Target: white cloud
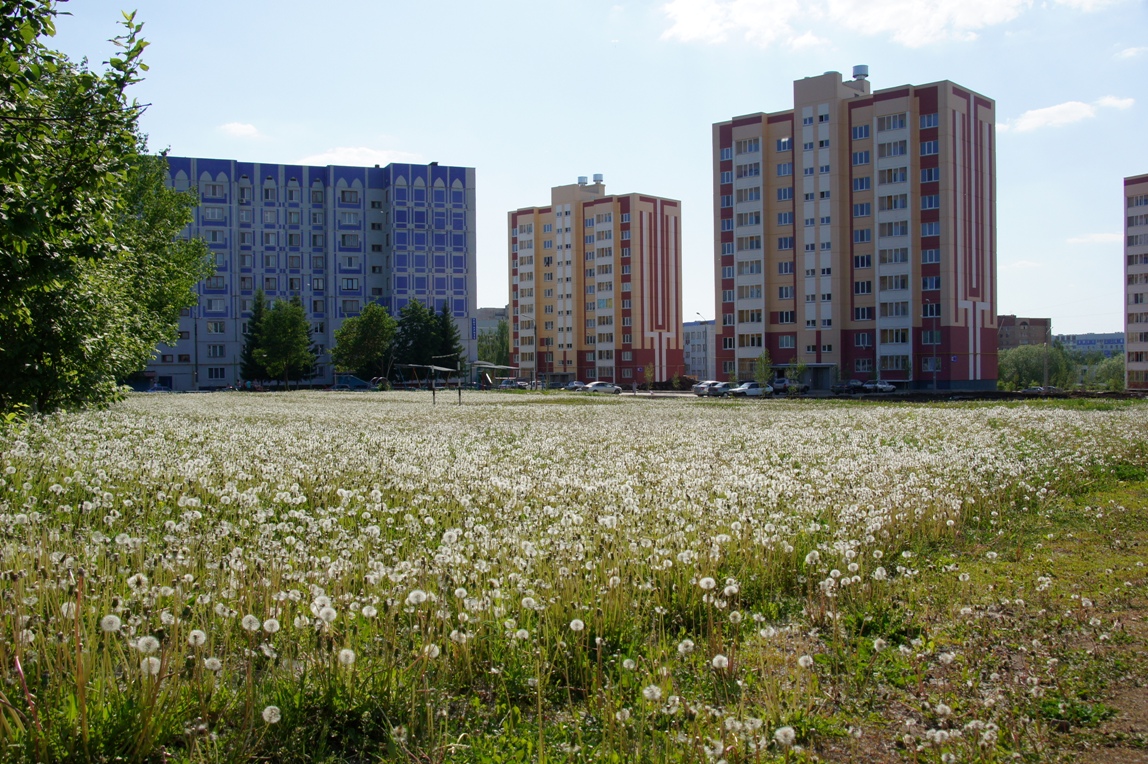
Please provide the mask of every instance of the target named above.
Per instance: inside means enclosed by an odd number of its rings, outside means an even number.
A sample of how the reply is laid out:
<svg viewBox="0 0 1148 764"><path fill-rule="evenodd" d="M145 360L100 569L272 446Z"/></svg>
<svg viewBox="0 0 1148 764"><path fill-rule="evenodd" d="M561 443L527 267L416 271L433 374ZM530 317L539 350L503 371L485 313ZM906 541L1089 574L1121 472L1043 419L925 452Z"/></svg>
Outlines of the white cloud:
<svg viewBox="0 0 1148 764"><path fill-rule="evenodd" d="M662 39L686 42L723 43L735 36L765 48L777 42L794 47L806 47L814 39L806 24L823 28L828 21L852 32L871 36L886 35L906 47L918 48L944 40L966 41L975 39L979 30L1011 21L1032 8L1033 0L670 0L661 7L671 24L662 34ZM1090 11L1127 0L1055 0L1056 4L1083 11Z"/></svg>
<svg viewBox="0 0 1148 764"><path fill-rule="evenodd" d="M419 155L408 152L389 150L382 150L365 147L337 147L296 160L298 164L320 166L331 165L366 166L377 164L384 166L392 162L405 163L415 163L420 161Z"/></svg>
<svg viewBox="0 0 1148 764"><path fill-rule="evenodd" d="M1072 244L1081 244L1085 245L1092 244L1118 244L1123 241L1123 237L1121 233L1093 233L1078 236L1067 239L1067 243Z"/></svg>
<svg viewBox="0 0 1148 764"><path fill-rule="evenodd" d="M1121 60L1126 60L1135 58L1148 52L1148 47L1132 47L1121 50L1114 57Z"/></svg>
<svg viewBox="0 0 1148 764"><path fill-rule="evenodd" d="M248 123L234 122L231 122L220 125L217 129L229 136L237 138L255 139L264 138L263 134L253 125Z"/></svg>
<svg viewBox="0 0 1148 764"><path fill-rule="evenodd" d="M1106 108L1126 109L1134 105L1134 99L1105 96L1091 104L1079 101L1070 101L1055 105L1025 112L1015 119L998 125L998 129L1004 131L1027 132L1048 127L1058 127L1096 117L1099 109Z"/></svg>

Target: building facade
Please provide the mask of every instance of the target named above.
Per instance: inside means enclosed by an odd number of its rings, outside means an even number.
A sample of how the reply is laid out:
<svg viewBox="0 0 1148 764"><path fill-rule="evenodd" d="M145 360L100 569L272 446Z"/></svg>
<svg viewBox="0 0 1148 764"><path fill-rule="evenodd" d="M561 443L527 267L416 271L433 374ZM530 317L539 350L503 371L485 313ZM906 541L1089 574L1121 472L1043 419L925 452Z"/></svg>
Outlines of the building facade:
<svg viewBox="0 0 1148 764"><path fill-rule="evenodd" d="M998 351L1010 350L1025 345L1042 345L1052 342L1052 318L1019 317L1015 315L998 315Z"/></svg>
<svg viewBox="0 0 1148 764"><path fill-rule="evenodd" d="M1148 174L1124 178L1125 213L1125 354L1126 389L1148 390Z"/></svg>
<svg viewBox="0 0 1148 764"><path fill-rule="evenodd" d="M520 377L548 383L605 380L626 387L644 382L648 375L661 382L683 372L681 289L681 204L675 200L640 194L607 195L600 174L590 183L583 177L575 184L552 188L550 205L519 209L508 214L511 312L511 364L518 367Z"/></svg>
<svg viewBox="0 0 1148 764"><path fill-rule="evenodd" d="M203 238L211 250L217 271L198 286L199 303L181 316L177 343L160 347L145 373L156 383L177 390L212 389L240 383L240 354L256 289L262 289L269 301L298 298L308 314L319 355L313 385L334 382L329 350L342 320L359 314L368 302L380 303L394 315L414 299L437 311L445 304L455 318L471 358L474 352L470 318L476 307L475 248L475 188L473 168L400 164L383 167L303 166L178 157L169 157L169 185L177 190L195 189L201 201L187 235Z"/></svg>
<svg viewBox="0 0 1148 764"><path fill-rule="evenodd" d="M685 375L698 380L711 380L715 378L714 365L715 357L713 352L715 321L702 320L683 323L684 361Z"/></svg>
<svg viewBox="0 0 1148 764"><path fill-rule="evenodd" d="M1098 352L1107 357L1115 355L1122 355L1125 351L1125 334L1120 332L1113 332L1109 333L1092 333L1055 335L1054 342L1059 343L1067 350L1087 355Z"/></svg>
<svg viewBox="0 0 1148 764"><path fill-rule="evenodd" d="M746 115L713 125L715 311L719 319L716 376L752 379L754 362L767 348L776 367L804 366L811 386L826 389L835 378L882 378L907 388L994 388L997 375L995 168L995 102L949 81L871 91L866 67L856 67L852 82L835 72L795 81L792 109Z"/></svg>

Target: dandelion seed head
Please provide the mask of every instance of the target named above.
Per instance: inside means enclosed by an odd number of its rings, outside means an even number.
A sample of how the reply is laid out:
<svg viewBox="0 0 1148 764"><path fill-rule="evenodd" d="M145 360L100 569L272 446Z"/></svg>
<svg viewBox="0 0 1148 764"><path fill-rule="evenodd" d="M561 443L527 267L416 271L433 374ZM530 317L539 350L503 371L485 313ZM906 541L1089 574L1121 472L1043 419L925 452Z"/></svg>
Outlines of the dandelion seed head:
<svg viewBox="0 0 1148 764"><path fill-rule="evenodd" d="M642 692L643 696L647 701L656 702L660 700L662 696L662 689L657 685L652 684L645 687Z"/></svg>
<svg viewBox="0 0 1148 764"><path fill-rule="evenodd" d="M277 724L281 719L281 711L279 707L272 705L267 705L262 712L262 717L267 724Z"/></svg>
<svg viewBox="0 0 1148 764"><path fill-rule="evenodd" d="M584 630L585 626L584 622L580 619L576 618L570 621L569 627L572 631L576 632L580 632Z"/></svg>
<svg viewBox="0 0 1148 764"><path fill-rule="evenodd" d="M727 668L729 663L728 659L725 655L717 654L712 657L711 664L714 669L723 670Z"/></svg>
<svg viewBox="0 0 1148 764"><path fill-rule="evenodd" d="M159 640L152 636L142 636L136 642L136 649L143 654L148 655L157 651L160 647Z"/></svg>
<svg viewBox="0 0 1148 764"><path fill-rule="evenodd" d="M688 655L694 651L695 645L693 641L687 638L683 640L678 644L677 649L678 653L683 656Z"/></svg>
<svg viewBox="0 0 1148 764"><path fill-rule="evenodd" d="M345 667L348 667L354 664L356 659L356 655L354 651L348 648L345 648L340 650L337 657L340 664Z"/></svg>
<svg viewBox="0 0 1148 764"><path fill-rule="evenodd" d="M100 622L100 627L103 632L108 633L114 633L120 631L122 624L121 619L114 614L104 615Z"/></svg>
<svg viewBox="0 0 1148 764"><path fill-rule="evenodd" d="M790 726L784 726L775 730L774 735L774 740L779 743L782 747L787 748L791 747L794 743L796 739L796 733L794 728Z"/></svg>
<svg viewBox="0 0 1148 764"><path fill-rule="evenodd" d="M803 668L810 669L814 664L814 659L809 655L801 655L798 660L798 664Z"/></svg>

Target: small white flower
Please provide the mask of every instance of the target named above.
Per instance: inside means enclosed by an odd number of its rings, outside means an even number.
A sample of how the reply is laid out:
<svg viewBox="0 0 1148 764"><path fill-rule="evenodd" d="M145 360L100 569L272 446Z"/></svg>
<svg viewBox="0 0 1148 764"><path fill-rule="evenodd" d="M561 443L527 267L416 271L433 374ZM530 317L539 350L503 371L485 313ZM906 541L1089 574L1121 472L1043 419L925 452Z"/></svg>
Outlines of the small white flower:
<svg viewBox="0 0 1148 764"><path fill-rule="evenodd" d="M279 621L273 618L269 618L263 622L262 627L267 634L273 634L279 631L281 627Z"/></svg>
<svg viewBox="0 0 1148 764"><path fill-rule="evenodd" d="M518 640L525 640L529 638L529 632L525 629L519 629L514 633L514 638Z"/></svg>
<svg viewBox="0 0 1148 764"><path fill-rule="evenodd" d="M687 638L678 643L677 650L679 654L684 656L693 652L695 645L693 641Z"/></svg>
<svg viewBox="0 0 1148 764"><path fill-rule="evenodd" d="M209 657L204 660L204 665L207 670L215 672L222 670L222 664L220 660L214 657Z"/></svg>
<svg viewBox="0 0 1148 764"><path fill-rule="evenodd" d="M256 616L249 614L244 616L241 622L241 626L246 630L250 632L258 631L261 627L261 622Z"/></svg>
<svg viewBox="0 0 1148 764"><path fill-rule="evenodd" d="M374 618L377 614L377 608L371 605L365 605L362 609L362 615L367 618Z"/></svg>
<svg viewBox="0 0 1148 764"><path fill-rule="evenodd" d="M723 670L727 668L729 662L727 657L721 654L717 654L711 659L711 664L714 669Z"/></svg>
<svg viewBox="0 0 1148 764"><path fill-rule="evenodd" d="M630 719L631 713L629 709L623 708L615 713L615 717L616 721L624 723Z"/></svg>
<svg viewBox="0 0 1148 764"><path fill-rule="evenodd" d="M575 618L570 622L569 626L572 631L577 632L581 632L585 628L585 624L582 620Z"/></svg>
<svg viewBox="0 0 1148 764"><path fill-rule="evenodd" d="M876 652L879 652L883 650L887 647L887 642L882 638L876 638L873 642L873 647Z"/></svg>
<svg viewBox="0 0 1148 764"><path fill-rule="evenodd" d="M433 660L439 657L441 653L440 649L437 645L432 643L424 646L423 653L426 657Z"/></svg>
<svg viewBox="0 0 1148 764"><path fill-rule="evenodd" d="M341 665L345 667L348 667L354 664L356 657L354 651L348 648L343 648L338 654L338 660Z"/></svg>
<svg viewBox="0 0 1148 764"><path fill-rule="evenodd" d="M714 589L716 585L716 581L711 577L706 576L700 579L698 583L699 587L704 590L708 591Z"/></svg>
<svg viewBox="0 0 1148 764"><path fill-rule="evenodd" d="M262 717L267 724L273 724L278 723L281 719L281 711L277 706L269 705L262 710Z"/></svg>
<svg viewBox="0 0 1148 764"><path fill-rule="evenodd" d="M789 748L794 744L796 737L796 733L793 727L789 726L784 726L777 729L774 733L774 740L778 742L782 747Z"/></svg>
<svg viewBox="0 0 1148 764"><path fill-rule="evenodd" d="M412 606L417 606L423 604L427 599L427 594L423 591L419 589L413 589L408 595L406 599L406 604Z"/></svg>
<svg viewBox="0 0 1148 764"><path fill-rule="evenodd" d="M160 646L159 640L152 636L143 636L138 639L136 643L136 649L143 654L148 655L157 651Z"/></svg>
<svg viewBox="0 0 1148 764"><path fill-rule="evenodd" d="M140 666L141 672L146 676L157 676L161 667L161 663L160 659L153 656L150 656L143 659Z"/></svg>
<svg viewBox="0 0 1148 764"><path fill-rule="evenodd" d="M337 617L337 613L333 608L326 606L319 610L318 616L324 623L332 623Z"/></svg>
<svg viewBox="0 0 1148 764"><path fill-rule="evenodd" d="M805 558L805 565L810 566L817 565L820 560L820 555L817 550L813 550L808 553Z"/></svg>
<svg viewBox="0 0 1148 764"><path fill-rule="evenodd" d="M651 702L656 702L660 700L662 696L662 689L657 685L651 684L644 688L642 692L645 699Z"/></svg>
<svg viewBox="0 0 1148 764"><path fill-rule="evenodd" d="M103 632L108 633L112 633L117 632L121 629L122 623L119 617L112 614L110 614L103 617L100 622L100 627Z"/></svg>
<svg viewBox="0 0 1148 764"><path fill-rule="evenodd" d="M632 671L636 668L636 662L633 660L628 658L623 661L622 665L624 669Z"/></svg>
<svg viewBox="0 0 1148 764"><path fill-rule="evenodd" d="M814 659L809 655L802 655L798 660L798 664L803 668L811 668L814 664Z"/></svg>

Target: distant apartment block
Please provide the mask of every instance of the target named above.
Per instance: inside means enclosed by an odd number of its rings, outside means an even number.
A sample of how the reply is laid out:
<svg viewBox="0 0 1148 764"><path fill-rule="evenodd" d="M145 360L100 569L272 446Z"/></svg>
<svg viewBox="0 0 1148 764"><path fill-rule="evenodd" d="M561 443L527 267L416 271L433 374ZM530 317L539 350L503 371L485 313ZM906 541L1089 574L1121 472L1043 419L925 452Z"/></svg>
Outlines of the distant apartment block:
<svg viewBox="0 0 1148 764"><path fill-rule="evenodd" d="M314 383L333 383L330 352L335 332L346 318L358 315L368 302L377 302L396 315L409 302L419 300L437 312L445 304L456 319L464 341L473 335L471 318L476 306L475 251L475 185L473 168L401 164L383 167L303 166L169 156L169 184L177 190L195 189L201 201L187 235L204 238L211 250L216 272L199 285L200 302L181 317L176 345L160 347L146 372L155 382L177 390L221 388L240 382L239 359L256 289L262 289L269 301L299 298L308 316L319 355ZM473 356L474 342L464 342Z"/></svg>
<svg viewBox="0 0 1148 764"><path fill-rule="evenodd" d="M648 373L661 382L683 372L681 289L681 202L643 194L607 195L600 174L590 184L584 176L575 184L552 188L550 205L519 209L508 214L511 311L511 364L518 366L520 377L552 382L606 380L624 386L643 382Z"/></svg>
<svg viewBox="0 0 1148 764"><path fill-rule="evenodd" d="M1125 315L1126 389L1148 390L1148 174L1124 178L1125 216Z"/></svg>
<svg viewBox="0 0 1148 764"><path fill-rule="evenodd" d="M713 125L713 185L715 309L719 321L716 378L752 379L755 360L767 348L776 368L805 363L813 388L828 388L835 376L865 379L877 376L907 388L994 388L997 375L995 145L995 103L990 99L949 81L871 91L867 67L855 67L852 82L835 72L795 81L792 109L741 116Z"/></svg>
<svg viewBox="0 0 1148 764"><path fill-rule="evenodd" d="M1015 315L998 315L998 351L1004 351L1027 345L1043 345L1052 342L1052 319L1048 318L1019 317Z"/></svg>
<svg viewBox="0 0 1148 764"><path fill-rule="evenodd" d="M1109 333L1056 334L1053 341L1059 343L1067 350L1087 354L1099 352L1108 357L1115 355L1122 355L1125 351L1125 335L1121 332L1113 332Z"/></svg>
<svg viewBox="0 0 1148 764"><path fill-rule="evenodd" d="M715 358L714 352L715 322L711 320L685 322L683 326L684 358L685 375L698 380L710 380L715 378L714 366Z"/></svg>

